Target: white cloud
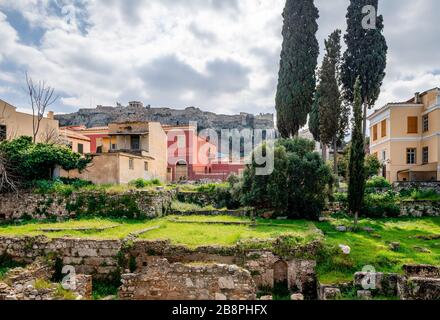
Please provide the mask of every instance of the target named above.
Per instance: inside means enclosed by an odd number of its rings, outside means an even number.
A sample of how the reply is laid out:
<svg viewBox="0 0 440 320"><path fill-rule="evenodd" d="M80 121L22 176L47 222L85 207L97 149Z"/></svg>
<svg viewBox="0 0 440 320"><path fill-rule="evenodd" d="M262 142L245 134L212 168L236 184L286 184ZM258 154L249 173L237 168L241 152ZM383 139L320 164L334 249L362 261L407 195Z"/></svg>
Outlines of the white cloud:
<svg viewBox="0 0 440 320"><path fill-rule="evenodd" d="M192 104L211 111L226 113L247 112L273 112L281 42L282 12L285 0L190 0L186 1L164 0L22 0L0 0L0 31L2 38L0 49L0 67L7 66L9 71L0 78L0 86L9 79L22 79L22 72L27 69L37 79L44 79L58 90L62 97L59 102L58 112L72 111L72 107L89 107L99 104L113 104L117 101L124 103L137 98L150 105L183 108ZM377 107L389 101L408 99L414 92L439 85L439 75L433 74L440 69L438 58L439 43L437 37L440 28L436 20L436 0L425 0L422 5L409 0L382 0L380 10L385 19L385 33L390 47L387 74ZM336 28L345 29L345 15L349 0L317 0L316 4L320 10L319 29L318 35L322 52L323 39ZM22 31L13 27L6 15L12 10L19 11L32 28L43 28L44 34L36 46L21 42Z"/></svg>

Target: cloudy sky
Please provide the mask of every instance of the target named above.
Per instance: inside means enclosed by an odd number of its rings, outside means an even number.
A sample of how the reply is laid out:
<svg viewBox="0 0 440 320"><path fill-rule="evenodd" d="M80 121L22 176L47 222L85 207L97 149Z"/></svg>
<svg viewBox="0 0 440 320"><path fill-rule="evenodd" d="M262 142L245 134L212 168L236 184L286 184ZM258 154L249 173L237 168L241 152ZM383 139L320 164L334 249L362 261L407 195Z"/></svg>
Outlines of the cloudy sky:
<svg viewBox="0 0 440 320"><path fill-rule="evenodd" d="M35 80L45 80L56 89L61 98L52 109L59 113L73 112L81 107L91 108L98 104L113 105L117 102L124 104L131 100L140 100L149 105L179 108L194 106L219 113L237 113L242 111L251 113L274 112L274 102L281 45L282 11L285 0L0 0L0 97L24 110L28 110L27 99L24 90L24 72L28 71ZM377 107L391 101L407 99L414 93L440 85L439 0L380 0L379 13L384 15L386 35L389 47L387 75ZM314 0L320 11L318 38L322 52L324 38L336 28L345 29L345 15L349 0Z"/></svg>

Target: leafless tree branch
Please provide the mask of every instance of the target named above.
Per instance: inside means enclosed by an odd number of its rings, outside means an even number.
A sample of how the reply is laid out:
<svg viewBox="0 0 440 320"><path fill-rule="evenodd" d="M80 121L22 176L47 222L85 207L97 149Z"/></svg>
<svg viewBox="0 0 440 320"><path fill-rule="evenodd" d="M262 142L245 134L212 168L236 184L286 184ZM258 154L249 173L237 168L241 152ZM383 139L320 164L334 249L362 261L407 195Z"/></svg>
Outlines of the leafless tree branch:
<svg viewBox="0 0 440 320"><path fill-rule="evenodd" d="M46 111L48 107L56 102L59 97L54 94L54 88L47 86L45 81L39 81L36 84L26 71L26 76L27 92L29 96L33 117L33 142L35 143L40 129L40 125Z"/></svg>

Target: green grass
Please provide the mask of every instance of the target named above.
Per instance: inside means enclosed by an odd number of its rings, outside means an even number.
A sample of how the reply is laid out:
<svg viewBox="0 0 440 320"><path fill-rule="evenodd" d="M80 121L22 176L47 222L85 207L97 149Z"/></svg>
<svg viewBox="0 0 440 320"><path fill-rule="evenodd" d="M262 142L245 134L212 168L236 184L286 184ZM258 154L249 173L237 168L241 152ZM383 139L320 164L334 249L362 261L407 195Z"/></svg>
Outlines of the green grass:
<svg viewBox="0 0 440 320"><path fill-rule="evenodd" d="M192 203L188 203L175 200L174 200L171 205L171 209L174 211L183 212L190 212L207 211L216 210L213 206L209 206L203 207L199 205Z"/></svg>
<svg viewBox="0 0 440 320"><path fill-rule="evenodd" d="M43 234L50 238L69 237L95 239L123 239L133 232L156 226L161 228L146 233L140 236L141 239L169 239L172 243L185 245L192 247L207 245L216 245L231 246L241 240L250 239L264 239L273 238L287 233L299 237L315 237L315 230L309 222L305 221L274 222L272 225L261 222L255 227L248 225L239 225L203 224L202 221L238 221L251 222L250 218L242 218L226 216L192 216L186 217L172 216L162 218L142 221L134 220L110 219L100 219L96 218L73 220L60 223L41 223L33 221L17 225L0 225L0 236L34 236ZM44 233L39 229L50 228L92 228L110 226L120 224L116 228L100 231L85 231L67 230ZM202 223L178 223L170 221L172 219L198 221Z"/></svg>
<svg viewBox="0 0 440 320"><path fill-rule="evenodd" d="M401 273L403 265L407 263L416 263L440 265L440 240L423 240L416 237L419 236L440 235L440 218L436 218L380 219L375 220L365 219L360 221L361 227L372 227L375 231L371 233L365 231L341 233L335 230L336 225L351 225L351 220L343 219L315 224L325 233L325 241L328 252L323 252L318 265L319 278L322 283L331 284L352 281L354 272L362 270L364 266L371 265L379 272L392 272ZM341 244L351 246L351 255L343 255L338 247ZM402 247L397 251L392 251L389 247L390 242L399 242ZM413 247L420 247L428 249L432 253L420 253Z"/></svg>
<svg viewBox="0 0 440 320"><path fill-rule="evenodd" d="M41 223L33 221L17 225L0 225L0 236L33 236L43 234L50 238L69 237L93 239L123 239L133 232L156 226L160 227L139 236L142 240L169 240L173 243L187 246L192 248L208 245L232 246L243 240L254 239L269 239L287 235L299 243L306 242L319 237L318 228L324 232L324 249L319 253L317 270L320 282L327 284L339 283L352 281L354 273L362 270L364 266L371 265L379 272L402 272L402 266L407 263L440 265L440 239L425 240L417 236L426 237L440 235L440 217L425 218L371 219L361 219L360 226L375 229L371 233L364 231L339 233L335 228L339 225L351 226L352 220L342 217L326 222L313 222L302 220L269 220L257 219L255 226L245 224L241 225L206 224L202 222L253 222L250 218L226 216L196 216L171 216L150 220L100 219L96 218L72 220L59 223ZM92 228L109 226L119 224L117 228L100 231L76 231L70 230L47 233L40 231L41 228ZM344 255L339 247L340 244L351 246L351 255ZM400 242L400 250L392 251L388 245L392 242ZM6 265L0 265L0 275L11 267ZM430 253L419 252L415 247L428 249ZM178 220L178 223L171 220Z"/></svg>

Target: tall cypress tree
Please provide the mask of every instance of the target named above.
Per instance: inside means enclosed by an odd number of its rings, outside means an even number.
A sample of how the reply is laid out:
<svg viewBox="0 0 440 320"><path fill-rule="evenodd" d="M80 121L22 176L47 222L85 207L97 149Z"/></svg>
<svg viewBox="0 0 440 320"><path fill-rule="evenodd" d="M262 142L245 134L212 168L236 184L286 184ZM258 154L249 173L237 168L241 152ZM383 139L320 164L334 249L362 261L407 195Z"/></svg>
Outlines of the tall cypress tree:
<svg viewBox="0 0 440 320"><path fill-rule="evenodd" d="M354 89L353 123L351 149L350 147L349 168L348 202L350 211L354 216L354 223L357 228L357 226L364 195L366 178L364 162L365 158L365 141L362 132L362 100L360 79L358 78L355 84Z"/></svg>
<svg viewBox="0 0 440 320"><path fill-rule="evenodd" d="M322 157L326 162L327 158L327 149L325 145L321 143L320 134L320 114L319 109L320 105L319 88L319 83L318 85L315 92L313 105L309 116L309 124L308 122L309 129L313 136L314 140L320 143L321 145L322 153Z"/></svg>
<svg viewBox="0 0 440 320"><path fill-rule="evenodd" d="M308 124L310 132L311 132L315 140L316 141L320 142L320 134L319 125L320 121L319 106L320 99L319 94L319 86L318 84L316 91L315 90L314 100L310 114L309 119L309 124Z"/></svg>
<svg viewBox="0 0 440 320"><path fill-rule="evenodd" d="M318 29L317 19L319 18L319 11L314 4L314 0L287 0L283 13L284 23L282 34L283 38L276 102L278 129L282 137L290 137L296 135L301 127L307 123L307 117L311 110L316 83L315 73L319 51L319 45L315 35Z"/></svg>
<svg viewBox="0 0 440 320"><path fill-rule="evenodd" d="M380 88L385 77L386 59L388 47L383 32L384 25L382 15L376 16L376 24L374 28L364 30L363 21L366 15L362 12L363 8L369 5L374 7L377 13L378 4L378 0L350 0L347 15L347 32L344 37L347 47L343 57L343 63L341 73L341 79L343 84L346 101L351 103L354 98L354 85L357 77L360 77L361 85L361 97L364 105L363 116L363 135L366 136L366 122L367 110L374 105L380 93Z"/></svg>
<svg viewBox="0 0 440 320"><path fill-rule="evenodd" d="M328 145L333 144L334 152L334 171L336 175L338 173L337 150L340 127L342 120L341 96L339 88L339 72L341 56L341 30L335 30L325 42L325 47L326 51L320 72L319 97L319 116L320 120L319 125L321 143Z"/></svg>

